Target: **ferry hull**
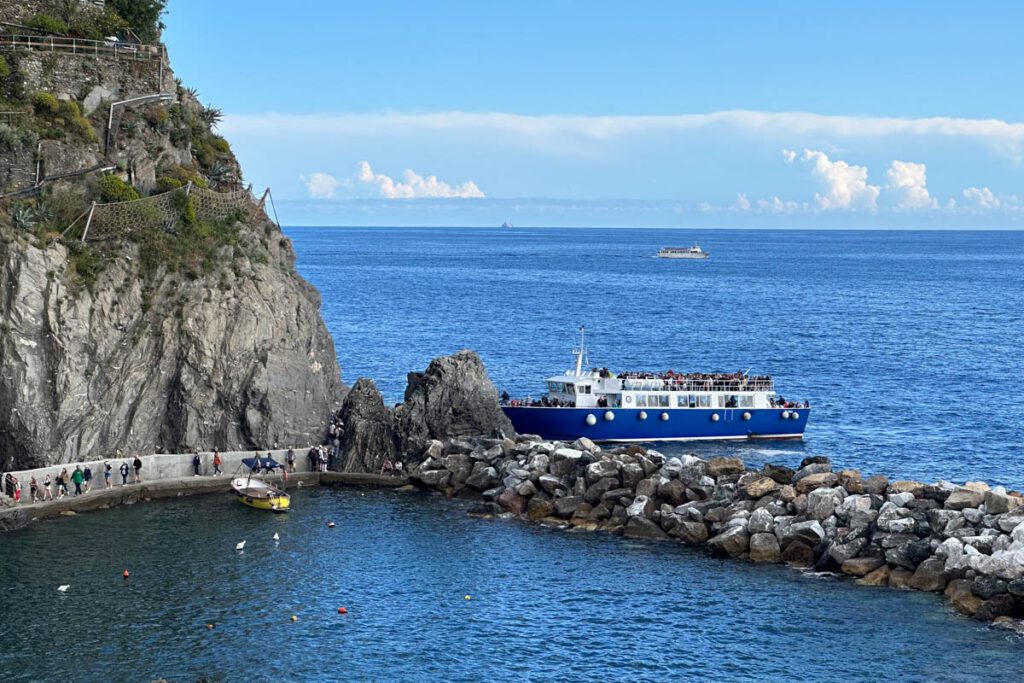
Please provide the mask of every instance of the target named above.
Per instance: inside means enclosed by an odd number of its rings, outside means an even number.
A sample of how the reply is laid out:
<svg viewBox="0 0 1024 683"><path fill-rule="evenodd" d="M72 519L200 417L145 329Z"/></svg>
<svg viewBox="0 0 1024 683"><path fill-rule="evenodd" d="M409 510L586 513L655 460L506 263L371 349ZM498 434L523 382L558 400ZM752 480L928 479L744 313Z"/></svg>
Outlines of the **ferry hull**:
<svg viewBox="0 0 1024 683"><path fill-rule="evenodd" d="M634 409L626 408L567 408L502 406L518 433L537 434L546 439L571 441L584 436L596 441L671 441L749 439L801 439L805 430L810 412L808 408L731 409L667 408ZM593 416L594 425L588 424L588 416ZM605 419L608 412L615 417L611 420ZM646 412L646 419L641 419L641 412Z"/></svg>

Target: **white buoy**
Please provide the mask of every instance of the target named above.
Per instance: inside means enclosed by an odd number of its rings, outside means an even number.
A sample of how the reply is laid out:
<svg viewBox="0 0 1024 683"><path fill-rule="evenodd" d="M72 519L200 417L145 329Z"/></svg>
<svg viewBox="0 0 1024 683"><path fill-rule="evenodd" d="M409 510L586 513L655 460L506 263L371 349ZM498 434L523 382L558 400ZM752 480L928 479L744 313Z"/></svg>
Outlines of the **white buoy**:
<svg viewBox="0 0 1024 683"><path fill-rule="evenodd" d="M750 420L752 415L748 412L744 412L742 415L742 419L745 420Z"/></svg>
<svg viewBox="0 0 1024 683"><path fill-rule="evenodd" d="M644 411L640 411L637 417L641 420L646 420L648 416L646 412Z"/></svg>
<svg viewBox="0 0 1024 683"><path fill-rule="evenodd" d="M795 411L790 414L791 419L792 419L796 420L799 419L799 413Z"/></svg>
<svg viewBox="0 0 1024 683"><path fill-rule="evenodd" d="M604 419L607 421L612 421L615 419L615 415L611 410L607 410L604 415Z"/></svg>
<svg viewBox="0 0 1024 683"><path fill-rule="evenodd" d="M787 419L791 416L790 415L789 411L783 411L781 414L782 419Z"/></svg>
<svg viewBox="0 0 1024 683"><path fill-rule="evenodd" d="M69 583L64 585L57 586L57 590L62 593L67 592L70 587Z"/></svg>
<svg viewBox="0 0 1024 683"><path fill-rule="evenodd" d="M277 541L279 540L279 536L278 533L275 532L273 536L273 540Z"/></svg>
<svg viewBox="0 0 1024 683"><path fill-rule="evenodd" d="M592 414L588 414L586 417L586 424L590 426L594 426L597 422L597 418Z"/></svg>
<svg viewBox="0 0 1024 683"><path fill-rule="evenodd" d="M662 412L659 418L663 421L668 421L669 419L669 414L666 412Z"/></svg>
<svg viewBox="0 0 1024 683"><path fill-rule="evenodd" d="M242 541L236 544L235 549L239 551L243 550L245 545L246 541Z"/></svg>
<svg viewBox="0 0 1024 683"><path fill-rule="evenodd" d="M718 413L712 413L710 417L711 421L716 422L720 421L720 417Z"/></svg>

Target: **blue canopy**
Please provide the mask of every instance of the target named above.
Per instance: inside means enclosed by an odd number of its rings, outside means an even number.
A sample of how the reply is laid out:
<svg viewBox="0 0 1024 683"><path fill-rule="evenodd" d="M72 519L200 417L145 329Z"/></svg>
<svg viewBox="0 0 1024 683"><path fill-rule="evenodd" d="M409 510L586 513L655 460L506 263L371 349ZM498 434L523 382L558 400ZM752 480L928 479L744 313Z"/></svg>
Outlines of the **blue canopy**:
<svg viewBox="0 0 1024 683"><path fill-rule="evenodd" d="M243 458L241 462L251 470L270 469L275 469L281 467L282 465L269 456L265 457Z"/></svg>

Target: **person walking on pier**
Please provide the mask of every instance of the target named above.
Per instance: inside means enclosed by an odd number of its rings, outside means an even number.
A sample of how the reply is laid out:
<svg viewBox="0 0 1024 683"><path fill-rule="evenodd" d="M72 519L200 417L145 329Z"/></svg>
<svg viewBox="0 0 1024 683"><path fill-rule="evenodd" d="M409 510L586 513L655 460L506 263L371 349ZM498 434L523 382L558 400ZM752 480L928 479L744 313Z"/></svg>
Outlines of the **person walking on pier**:
<svg viewBox="0 0 1024 683"><path fill-rule="evenodd" d="M42 498L39 494L39 486L37 480L33 474L30 478L30 499L32 503L38 502L37 498Z"/></svg>
<svg viewBox="0 0 1024 683"><path fill-rule="evenodd" d="M219 451L215 450L213 454L213 464L214 476L223 474L221 470L222 460Z"/></svg>
<svg viewBox="0 0 1024 683"><path fill-rule="evenodd" d="M75 491L74 495L77 496L82 495L82 485L84 481L84 474L80 465L77 465L71 477L71 479L75 486Z"/></svg>
<svg viewBox="0 0 1024 683"><path fill-rule="evenodd" d="M126 486L129 473L129 466L127 461L123 461L119 469L120 473L122 477L122 486Z"/></svg>
<svg viewBox="0 0 1024 683"><path fill-rule="evenodd" d="M198 452L196 452L193 457L192 461L192 465L194 473L193 477L194 476L200 476L201 460L200 456Z"/></svg>
<svg viewBox="0 0 1024 683"><path fill-rule="evenodd" d="M142 467L142 462L139 456L136 455L133 462L134 476L134 483L141 483L141 478L140 474Z"/></svg>
<svg viewBox="0 0 1024 683"><path fill-rule="evenodd" d="M16 479L12 474L8 473L4 477L4 492L7 496L13 500L15 491Z"/></svg>
<svg viewBox="0 0 1024 683"><path fill-rule="evenodd" d="M295 466L296 456L293 447L290 447L286 454L286 460L287 470L292 473L296 472Z"/></svg>
<svg viewBox="0 0 1024 683"><path fill-rule="evenodd" d="M69 494L68 485L68 478L69 476L66 468L62 468L62 471L57 476L56 482L58 491L58 495L57 498L60 499Z"/></svg>
<svg viewBox="0 0 1024 683"><path fill-rule="evenodd" d="M53 496L51 488L51 478L49 473L46 473L44 477L42 493L41 499L53 501Z"/></svg>
<svg viewBox="0 0 1024 683"><path fill-rule="evenodd" d="M108 461L104 461L103 466L103 472L105 483L105 488L110 489L112 486L111 480L112 474L112 467Z"/></svg>
<svg viewBox="0 0 1024 683"><path fill-rule="evenodd" d="M83 470L84 484L84 492L89 492L91 484L92 474L91 468L87 464Z"/></svg>

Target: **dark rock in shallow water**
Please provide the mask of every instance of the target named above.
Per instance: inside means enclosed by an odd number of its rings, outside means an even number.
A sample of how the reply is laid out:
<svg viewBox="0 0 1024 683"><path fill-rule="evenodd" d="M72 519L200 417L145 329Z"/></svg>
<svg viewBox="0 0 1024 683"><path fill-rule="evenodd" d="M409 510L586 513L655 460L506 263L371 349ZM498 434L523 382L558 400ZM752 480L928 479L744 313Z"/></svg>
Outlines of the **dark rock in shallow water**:
<svg viewBox="0 0 1024 683"><path fill-rule="evenodd" d="M518 494L512 489L505 489L498 497L496 502L503 508L515 514L521 514L526 510L527 503L526 499Z"/></svg>
<svg viewBox="0 0 1024 683"><path fill-rule="evenodd" d="M746 552L749 546L749 535L746 530L741 527L729 527L719 534L711 538L707 541L707 545L712 549L734 557L738 556Z"/></svg>
<svg viewBox="0 0 1024 683"><path fill-rule="evenodd" d="M393 413L384 405L383 400L373 381L365 378L360 378L349 392L342 407L341 413L346 429L340 457L336 460L334 469L345 472L370 473L379 473L385 460L394 460L398 454L398 441L394 426Z"/></svg>
<svg viewBox="0 0 1024 683"><path fill-rule="evenodd" d="M404 452L420 454L430 439L454 439L475 436L513 436L515 432L510 422L500 408L498 392L491 381L479 356L473 351L463 350L452 355L435 358L424 372L409 374L403 403L396 414Z"/></svg>
<svg viewBox="0 0 1024 683"><path fill-rule="evenodd" d="M918 565L929 557L931 553L931 548L930 543L926 540L916 540L902 543L887 550L885 554L886 559L890 564L902 567L912 571L916 569Z"/></svg>
<svg viewBox="0 0 1024 683"><path fill-rule="evenodd" d="M814 564L815 558L813 549L808 545L799 540L795 540L788 543L783 551L781 555L781 559L784 563L799 567L809 567Z"/></svg>
<svg viewBox="0 0 1024 683"><path fill-rule="evenodd" d="M841 570L843 573L855 576L866 576L885 564L884 558L871 556L872 557L858 557L848 559L841 564ZM888 578L888 572L886 572L886 583Z"/></svg>
<svg viewBox="0 0 1024 683"><path fill-rule="evenodd" d="M1015 616L1020 614L1020 609L1013 597L1004 593L992 597L984 601L979 607L974 616L978 619L984 621L991 621L1000 616Z"/></svg>
<svg viewBox="0 0 1024 683"><path fill-rule="evenodd" d="M830 459L826 456L808 456L803 458L800 464L798 469L803 469L809 465L816 464L830 464Z"/></svg>
<svg viewBox="0 0 1024 683"><path fill-rule="evenodd" d="M795 471L791 468L785 466L772 464L765 464L763 468L763 473L781 485L791 484Z"/></svg>
<svg viewBox="0 0 1024 683"><path fill-rule="evenodd" d="M781 557L781 552L778 540L773 533L754 533L750 538L749 545L750 559L755 562L768 563L775 563L779 561Z"/></svg>
<svg viewBox="0 0 1024 683"><path fill-rule="evenodd" d="M670 537L654 522L641 516L634 516L629 518L623 530L623 535L628 538L646 539L655 540L666 540Z"/></svg>
<svg viewBox="0 0 1024 683"><path fill-rule="evenodd" d="M958 611L969 616L974 616L983 603L982 599L974 595L971 590L971 581L967 579L957 579L950 582L944 592L945 597L949 600L950 604Z"/></svg>
<svg viewBox="0 0 1024 683"><path fill-rule="evenodd" d="M1007 582L998 578L984 575L974 577L971 588L973 593L979 597L986 600L1003 593L1007 592Z"/></svg>

